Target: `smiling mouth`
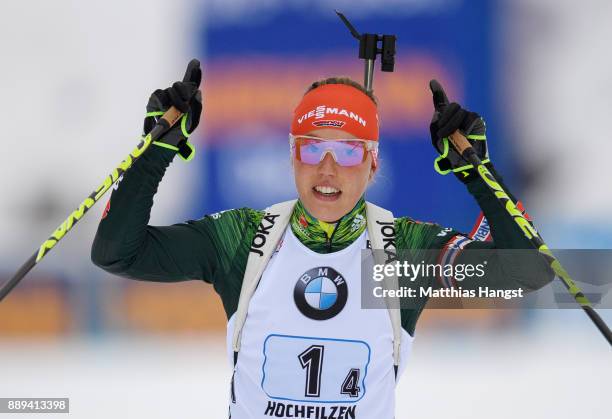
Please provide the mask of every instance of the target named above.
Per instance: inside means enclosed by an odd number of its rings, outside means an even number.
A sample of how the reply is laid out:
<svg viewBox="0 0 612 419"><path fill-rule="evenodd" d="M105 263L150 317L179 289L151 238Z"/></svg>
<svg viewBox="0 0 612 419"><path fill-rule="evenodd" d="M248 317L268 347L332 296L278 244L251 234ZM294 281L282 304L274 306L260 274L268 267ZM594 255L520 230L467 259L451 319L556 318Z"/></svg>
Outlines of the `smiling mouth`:
<svg viewBox="0 0 612 419"><path fill-rule="evenodd" d="M318 198L322 200L329 201L336 200L341 195L342 191L336 188L329 186L316 186L312 188L314 195Z"/></svg>

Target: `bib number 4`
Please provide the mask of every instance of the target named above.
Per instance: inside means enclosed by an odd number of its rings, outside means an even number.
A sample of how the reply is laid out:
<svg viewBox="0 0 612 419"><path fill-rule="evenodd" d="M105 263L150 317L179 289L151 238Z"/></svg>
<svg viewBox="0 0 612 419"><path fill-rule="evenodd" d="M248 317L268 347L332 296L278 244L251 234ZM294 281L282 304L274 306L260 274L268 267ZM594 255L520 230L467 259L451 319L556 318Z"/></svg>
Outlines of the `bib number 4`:
<svg viewBox="0 0 612 419"><path fill-rule="evenodd" d="M341 394L347 394L351 397L358 397L359 395L360 389L358 385L359 384L360 370L353 368L349 372L341 386Z"/></svg>

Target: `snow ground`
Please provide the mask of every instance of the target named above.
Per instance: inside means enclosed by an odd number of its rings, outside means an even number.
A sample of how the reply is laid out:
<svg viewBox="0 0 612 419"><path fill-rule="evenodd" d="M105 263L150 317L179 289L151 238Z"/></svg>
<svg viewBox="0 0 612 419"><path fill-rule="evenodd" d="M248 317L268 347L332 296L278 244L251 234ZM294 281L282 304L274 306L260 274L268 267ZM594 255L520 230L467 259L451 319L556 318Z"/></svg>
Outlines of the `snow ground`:
<svg viewBox="0 0 612 419"><path fill-rule="evenodd" d="M397 418L569 418L608 418L612 365L609 348L602 338L589 329L570 333L532 330L527 333L508 332L491 335L438 332L417 337L409 366L397 389ZM104 418L227 418L227 401L230 372L222 336L194 336L181 338L151 337L104 339L84 339L47 342L25 341L0 341L0 397L70 397L70 417L91 419ZM14 414L17 419L40 419L46 415Z"/></svg>

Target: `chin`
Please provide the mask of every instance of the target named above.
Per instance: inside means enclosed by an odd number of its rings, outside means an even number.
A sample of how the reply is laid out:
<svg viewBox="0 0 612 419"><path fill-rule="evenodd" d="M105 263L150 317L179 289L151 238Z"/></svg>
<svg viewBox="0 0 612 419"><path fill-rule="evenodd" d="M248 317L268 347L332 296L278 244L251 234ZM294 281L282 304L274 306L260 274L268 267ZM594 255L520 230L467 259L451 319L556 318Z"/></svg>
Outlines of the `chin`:
<svg viewBox="0 0 612 419"><path fill-rule="evenodd" d="M319 220L327 222L335 222L341 218L353 208L354 204L348 203L344 192L336 199L330 199L321 196L311 189L306 189L301 191L300 197L308 212L314 217ZM356 203L358 198L354 199Z"/></svg>
<svg viewBox="0 0 612 419"><path fill-rule="evenodd" d="M336 203L322 203L324 204L314 202L315 205L313 211L310 212L314 217L322 221L329 222L335 222L347 213L351 209L343 210L343 205Z"/></svg>

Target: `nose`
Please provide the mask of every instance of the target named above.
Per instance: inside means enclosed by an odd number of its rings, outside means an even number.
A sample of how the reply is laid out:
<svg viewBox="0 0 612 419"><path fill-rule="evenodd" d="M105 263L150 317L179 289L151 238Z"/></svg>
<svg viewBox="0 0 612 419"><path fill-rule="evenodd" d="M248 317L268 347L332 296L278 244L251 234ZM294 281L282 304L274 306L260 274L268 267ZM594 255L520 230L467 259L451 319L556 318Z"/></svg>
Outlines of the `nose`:
<svg viewBox="0 0 612 419"><path fill-rule="evenodd" d="M330 152L326 152L322 161L318 165L318 170L320 174L324 175L335 176L337 169L337 164L334 159Z"/></svg>

